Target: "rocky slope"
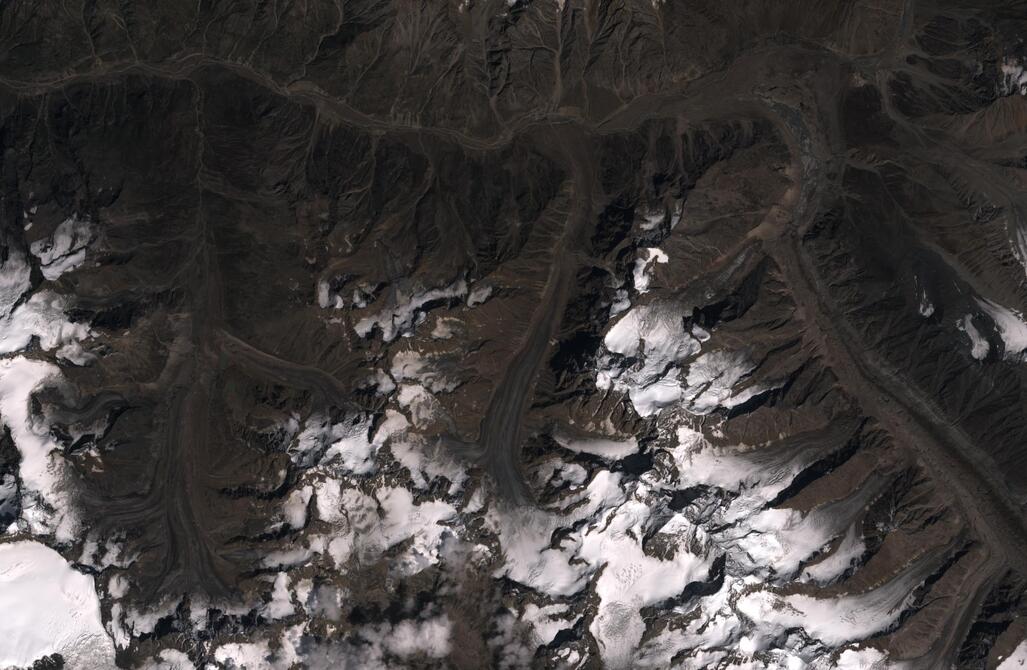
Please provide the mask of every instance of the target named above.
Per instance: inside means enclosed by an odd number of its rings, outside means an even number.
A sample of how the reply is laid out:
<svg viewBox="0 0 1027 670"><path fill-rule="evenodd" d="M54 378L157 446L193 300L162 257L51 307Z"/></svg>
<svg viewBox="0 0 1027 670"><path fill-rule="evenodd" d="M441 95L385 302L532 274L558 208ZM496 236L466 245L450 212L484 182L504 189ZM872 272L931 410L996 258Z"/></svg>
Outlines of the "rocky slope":
<svg viewBox="0 0 1027 670"><path fill-rule="evenodd" d="M1027 319L1027 46L1027 3L614 0L344 0L329 2L0 3L0 521L0 604L18 615L0 623L0 666L51 668L1013 668L1027 661ZM67 602L58 617L39 602Z"/></svg>

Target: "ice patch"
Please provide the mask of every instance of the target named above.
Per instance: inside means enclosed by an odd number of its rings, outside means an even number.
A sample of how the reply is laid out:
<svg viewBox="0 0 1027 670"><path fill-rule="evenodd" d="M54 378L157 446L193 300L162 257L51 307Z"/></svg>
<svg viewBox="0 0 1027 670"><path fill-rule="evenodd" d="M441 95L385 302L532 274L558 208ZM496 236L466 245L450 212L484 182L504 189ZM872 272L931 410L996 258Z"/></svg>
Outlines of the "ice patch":
<svg viewBox="0 0 1027 670"><path fill-rule="evenodd" d="M1015 238L1012 248L1014 253L1021 265L1027 274L1027 233L1022 225L1017 225L1016 229Z"/></svg>
<svg viewBox="0 0 1027 670"><path fill-rule="evenodd" d="M435 397L424 387L419 384L404 384L399 387L397 395L397 401L400 407L407 410L411 423L418 428L426 428L430 426L434 419L440 415L442 411Z"/></svg>
<svg viewBox="0 0 1027 670"><path fill-rule="evenodd" d="M647 212L642 213L642 220L639 225L640 229L644 232L650 232L659 228L666 219L666 213L661 209L652 209Z"/></svg>
<svg viewBox="0 0 1027 670"><path fill-rule="evenodd" d="M537 509L521 509L490 513L489 520L498 533L506 562L498 573L552 597L565 597L578 593L591 578L599 603L590 631L599 644L605 667L628 667L645 630L641 609L679 595L689 583L706 578L709 563L679 544L671 556L654 557L643 550L642 539L668 525L666 520L653 518L650 504L654 493L641 483L632 483L624 490L621 475L603 470L596 474L585 491L568 497L564 515ZM683 543L691 536L676 525L666 536ZM565 528L558 543L552 540L557 527Z"/></svg>
<svg viewBox="0 0 1027 670"><path fill-rule="evenodd" d="M439 317L436 321L430 336L435 339L445 340L453 337L463 325L460 320L450 317Z"/></svg>
<svg viewBox="0 0 1027 670"><path fill-rule="evenodd" d="M621 475L601 470L588 485L567 499L568 513L564 515L536 508L526 507L500 511L491 508L486 518L488 525L498 535L505 560L494 576L505 576L551 597L566 597L581 591L591 572L589 565L572 561L580 539L568 538L554 546L551 541L554 531L564 525L573 527L577 522L591 518L601 510L615 506L623 502L625 494L620 488Z"/></svg>
<svg viewBox="0 0 1027 670"><path fill-rule="evenodd" d="M303 428L292 442L288 450L293 461L302 466L310 466L320 461L331 461L340 466L344 472L359 475L366 475L375 471L374 457L382 442L370 439L371 417L357 414L337 423L331 423L328 417L318 412L308 417Z"/></svg>

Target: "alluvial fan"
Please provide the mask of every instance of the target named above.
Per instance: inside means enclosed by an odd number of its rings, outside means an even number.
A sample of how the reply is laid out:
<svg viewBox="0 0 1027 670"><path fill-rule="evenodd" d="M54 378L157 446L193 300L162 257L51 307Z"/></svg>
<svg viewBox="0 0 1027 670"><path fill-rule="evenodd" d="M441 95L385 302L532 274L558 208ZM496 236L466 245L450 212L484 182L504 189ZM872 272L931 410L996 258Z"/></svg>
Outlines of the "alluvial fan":
<svg viewBox="0 0 1027 670"><path fill-rule="evenodd" d="M1027 8L1025 0L400 0L143 2L11 0L0 4L0 669L611 668L1010 670L1027 666Z"/></svg>

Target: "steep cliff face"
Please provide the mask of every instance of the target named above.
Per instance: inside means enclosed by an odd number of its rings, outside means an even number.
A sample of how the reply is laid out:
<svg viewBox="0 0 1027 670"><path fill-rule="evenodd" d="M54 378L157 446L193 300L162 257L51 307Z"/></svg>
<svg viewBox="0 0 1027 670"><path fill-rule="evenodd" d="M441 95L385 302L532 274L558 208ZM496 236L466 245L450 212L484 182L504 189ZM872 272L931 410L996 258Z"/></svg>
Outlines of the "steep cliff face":
<svg viewBox="0 0 1027 670"><path fill-rule="evenodd" d="M608 0L381 0L272 4L246 1L186 3L0 3L0 513L0 603L21 615L1 623L0 666L84 668L646 668L1008 668L1027 659L1027 217L1027 3ZM39 611L45 592L67 602L68 622Z"/></svg>

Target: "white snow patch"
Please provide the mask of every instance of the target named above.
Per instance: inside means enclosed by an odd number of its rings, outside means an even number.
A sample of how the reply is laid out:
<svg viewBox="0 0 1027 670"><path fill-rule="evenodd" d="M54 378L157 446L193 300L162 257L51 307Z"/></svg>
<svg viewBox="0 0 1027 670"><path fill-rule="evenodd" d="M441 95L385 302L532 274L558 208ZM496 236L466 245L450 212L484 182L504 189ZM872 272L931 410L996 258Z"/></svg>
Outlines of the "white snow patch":
<svg viewBox="0 0 1027 670"><path fill-rule="evenodd" d="M773 635L777 635L790 628L801 627L810 635L833 647L866 638L887 628L896 621L915 595L909 579L897 578L886 584L866 593L822 599L804 595L781 596L768 591L759 591L741 596L736 603L737 609Z"/></svg>
<svg viewBox="0 0 1027 670"><path fill-rule="evenodd" d="M258 642L234 643L229 643L219 646L214 653L215 660L225 665L231 670L262 670L271 666L268 662L271 657L268 641L256 641Z"/></svg>
<svg viewBox="0 0 1027 670"><path fill-rule="evenodd" d="M604 346L610 354L600 357L595 386L601 390L611 389L627 393L637 413L643 417L650 416L667 407L680 405L692 414L705 415L720 407L734 407L767 390L764 386L752 386L736 394L733 387L756 368L744 352L715 351L702 354L688 365L686 378L681 380L682 368L685 361L699 353L701 342L709 339L709 334L701 329L685 330L683 309L663 305L651 304L634 307L616 322L604 338Z"/></svg>
<svg viewBox="0 0 1027 670"><path fill-rule="evenodd" d="M1005 345L1005 350L1004 354L1006 358L1020 359L1022 354L1027 347L1027 326L1021 313L988 300L977 299L978 304L993 320Z"/></svg>
<svg viewBox="0 0 1027 670"><path fill-rule="evenodd" d="M431 423L441 412L438 402L434 396L424 387L419 384L404 384L399 387L397 395L397 401L400 406L408 411L410 420L415 427L422 428L428 427Z"/></svg>
<svg viewBox="0 0 1027 670"><path fill-rule="evenodd" d="M391 452L396 461L408 469L414 487L420 490L426 490L431 482L440 476L450 480L449 495L454 495L462 489L467 479L467 471L443 450L412 437L408 439L397 439L392 441L390 445Z"/></svg>
<svg viewBox="0 0 1027 670"><path fill-rule="evenodd" d="M699 344L684 328L682 310L673 307L657 305L643 305L632 308L617 321L604 338L605 348L613 354L601 362L596 381L597 387L602 390L611 389L627 393L639 416L647 417L678 402L682 393L677 364L699 352Z"/></svg>
<svg viewBox="0 0 1027 670"><path fill-rule="evenodd" d="M31 269L24 254L21 250L12 247L9 251L8 258L0 268L0 318L6 318L11 312L19 298L31 287L30 273Z"/></svg>
<svg viewBox="0 0 1027 670"><path fill-rule="evenodd" d="M602 569L595 588L600 600L590 631L599 644L603 661L609 668L631 667L635 650L642 638L646 627L639 609L656 604L681 593L688 583L705 578L709 567L703 558L692 554L680 546L669 561L648 556L643 550L641 540L650 521L651 511L643 501L646 491L640 484L632 498L602 517L597 525L585 532L577 557L589 563L595 570Z"/></svg>
<svg viewBox="0 0 1027 670"><path fill-rule="evenodd" d="M337 293L332 293L328 282L323 280L318 282L317 289L317 301L320 308L327 309L340 309L344 307L345 303L341 295Z"/></svg>
<svg viewBox="0 0 1027 670"><path fill-rule="evenodd" d="M552 533L561 526L572 526L578 521L591 518L601 510L618 505L624 500L625 494L620 488L621 475L604 470L599 472L586 487L575 493L566 503L573 509L564 515L532 507L522 507L506 510L490 509L486 518L487 524L498 535L505 560L495 573L496 577L504 576L551 597L563 597L575 594L583 587L592 571L589 565L572 561L580 539L570 538L555 546L551 546Z"/></svg>
<svg viewBox="0 0 1027 670"><path fill-rule="evenodd" d="M49 280L55 280L63 274L80 266L85 259L86 247L92 238L91 226L87 220L74 215L60 224L55 230L51 239L38 240L30 245L30 252L40 259L42 275Z"/></svg>
<svg viewBox="0 0 1027 670"><path fill-rule="evenodd" d="M536 644L541 645L549 645L560 631L573 627L581 615L570 617L566 617L569 607L563 604L546 605L541 607L532 603L526 603L521 615L523 621L529 624L532 628Z"/></svg>
<svg viewBox="0 0 1027 670"><path fill-rule="evenodd" d="M834 666L834 670L884 670L888 668L899 668L904 666L887 662L887 656L881 651L875 648L865 648L863 649L846 649L839 656Z"/></svg>
<svg viewBox="0 0 1027 670"><path fill-rule="evenodd" d="M375 471L375 462L374 458L381 444L370 439L371 417L366 417L359 422L352 424L344 428L341 435L332 443L325 453L324 462L330 462L337 461L341 467L343 472L356 475L366 475Z"/></svg>
<svg viewBox="0 0 1027 670"><path fill-rule="evenodd" d="M383 341L390 342L400 335L409 335L426 318L422 309L429 302L465 297L469 291L465 280L460 279L445 287L426 290L411 290L397 287L391 306L375 315L361 319L353 328L361 338L368 337L376 327L381 330Z"/></svg>
<svg viewBox="0 0 1027 670"><path fill-rule="evenodd" d="M455 520L456 510L450 504L440 501L429 501L414 505L412 494L405 489L391 487L377 492L378 503L383 513L371 542L380 545L382 550L390 548L412 537L413 541L399 561L399 569L402 574L412 575L438 562L440 549L445 538L453 532L445 525Z"/></svg>
<svg viewBox="0 0 1027 670"><path fill-rule="evenodd" d="M563 448L578 453L586 453L599 456L609 460L618 460L638 452L638 442L634 436L624 440L618 440L598 438L573 438L556 432L553 437Z"/></svg>
<svg viewBox="0 0 1027 670"><path fill-rule="evenodd" d="M966 333L971 342L971 356L977 360L983 360L987 355L990 349L990 345L973 324L971 315L967 314L962 317L956 324L959 330Z"/></svg>
<svg viewBox="0 0 1027 670"><path fill-rule="evenodd" d="M1009 94L1017 92L1023 95L1027 94L1027 72L1021 64L1010 58L1005 58L1001 66L1001 71L1003 75L1003 89L1006 94Z"/></svg>
<svg viewBox="0 0 1027 670"><path fill-rule="evenodd" d="M10 429L13 440L21 455L20 474L22 481L22 515L31 533L43 535L52 533L58 542L69 542L74 538L77 522L68 502L64 484L66 464L60 455L59 446L52 438L48 427L35 419L30 412L30 396L46 382L59 377L59 370L52 364L20 357L0 360L0 420Z"/></svg>
<svg viewBox="0 0 1027 670"><path fill-rule="evenodd" d="M83 323L71 323L65 316L66 301L64 297L49 291L44 290L36 293L27 301L18 306L9 316L0 319L0 354L12 353L26 348L30 343L32 337L37 335L41 349L48 351L61 346L71 345L89 337L91 333L87 325ZM73 355L69 356L73 361L80 357Z"/></svg>
<svg viewBox="0 0 1027 670"><path fill-rule="evenodd" d="M410 540L409 545L395 562L395 568L401 575L412 575L438 562L442 545L452 533L448 526L456 519L456 509L443 501L429 501L415 505L412 493L402 488L384 487L371 497L356 489L343 487L344 482L334 479L326 479L317 487L316 504L319 518L339 526L328 545L328 552L341 570L353 556L374 560L391 547Z"/></svg>
<svg viewBox="0 0 1027 670"><path fill-rule="evenodd" d="M448 654L450 649L450 624L447 616L443 615L422 621L403 621L392 627L385 636L384 642L389 651L400 657L408 657L418 653L422 653L432 658L440 658Z"/></svg>
<svg viewBox="0 0 1027 670"><path fill-rule="evenodd" d="M618 289L614 295L614 299L610 307L610 316L611 318L625 311L630 308L631 304L628 291L625 289Z"/></svg>
<svg viewBox="0 0 1027 670"><path fill-rule="evenodd" d="M701 355L689 366L686 381L688 388L683 393L688 402L688 411L697 414L708 414L718 407L733 407L748 399L755 391L736 396L733 391L733 387L754 369L755 365L742 352L713 351Z"/></svg>
<svg viewBox="0 0 1027 670"><path fill-rule="evenodd" d="M195 666L190 660L187 654L177 649L162 649L155 659L149 665L145 666L146 670L194 670Z"/></svg>
<svg viewBox="0 0 1027 670"><path fill-rule="evenodd" d="M468 307L474 307L485 302L491 295L493 290L491 285L484 284L477 284L470 292L467 298L466 303Z"/></svg>
<svg viewBox="0 0 1027 670"><path fill-rule="evenodd" d="M451 317L439 317L435 323L431 334L431 338L444 340L452 338L462 326L461 320Z"/></svg>
<svg viewBox="0 0 1027 670"><path fill-rule="evenodd" d="M1001 663L997 666L996 670L1019 670L1023 668L1027 668L1027 639L1019 644L1009 656L1001 660Z"/></svg>
<svg viewBox="0 0 1027 670"><path fill-rule="evenodd" d="M647 293L651 280L650 272L653 264L656 263L666 264L669 260L668 255L658 248L646 248L640 250L640 256L635 262L633 272L634 287L640 293Z"/></svg>
<svg viewBox="0 0 1027 670"><path fill-rule="evenodd" d="M846 571L856 563L863 554L865 549L865 543L859 534L857 526L853 525L849 529L845 536L831 554L823 559L805 568L802 573L799 581L808 581L823 585L830 583L842 576Z"/></svg>
<svg viewBox="0 0 1027 670"><path fill-rule="evenodd" d="M336 464L345 472L358 475L367 475L375 471L375 456L382 442L370 439L372 417L364 415L353 415L338 423L331 423L328 417L319 413L311 415L305 422L304 428L296 437L289 449L292 460L299 464L309 466L319 459Z"/></svg>
<svg viewBox="0 0 1027 670"><path fill-rule="evenodd" d="M313 492L313 487L308 485L294 491L289 496L286 500L283 506L283 513L286 525L294 529L298 529L302 528L306 525L307 513L307 507Z"/></svg>
<svg viewBox="0 0 1027 670"><path fill-rule="evenodd" d="M295 613L295 607L292 602L292 595L289 588L290 578L287 572L282 571L278 573L275 579L271 595L271 599L265 605L263 609L266 616L271 619L281 619L290 616Z"/></svg>
<svg viewBox="0 0 1027 670"><path fill-rule="evenodd" d="M458 381L449 379L439 371L435 361L419 352L411 350L399 351L393 356L390 374L396 382L410 381L419 383L433 393L440 393L452 391L459 385Z"/></svg>
<svg viewBox="0 0 1027 670"><path fill-rule="evenodd" d="M61 653L68 668L114 667L114 647L101 622L100 605L94 588L93 579L74 570L58 553L38 542L25 541L0 544L0 609L4 614L0 619L0 666L27 666L46 654Z"/></svg>

